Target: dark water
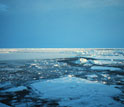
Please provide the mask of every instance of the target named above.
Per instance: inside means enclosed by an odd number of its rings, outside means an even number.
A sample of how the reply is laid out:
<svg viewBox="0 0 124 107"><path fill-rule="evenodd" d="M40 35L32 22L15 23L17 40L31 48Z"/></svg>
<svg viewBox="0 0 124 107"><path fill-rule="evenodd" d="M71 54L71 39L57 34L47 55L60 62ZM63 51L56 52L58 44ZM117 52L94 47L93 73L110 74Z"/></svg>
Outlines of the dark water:
<svg viewBox="0 0 124 107"><path fill-rule="evenodd" d="M5 61L3 57L1 61L0 62L0 102L9 106L29 106L50 107L59 107L59 104L57 100L44 99L40 98L40 96L34 92L30 86L30 84L43 80L44 81L59 78L66 76L70 76L71 75L73 77L85 79L91 81L95 81L101 84L104 84L109 86L114 85L116 86L114 87L118 89L122 92L118 95L114 96L112 96L112 99L124 105L124 49L76 49L74 50L63 50L52 53L50 52L46 52L44 53L41 51L37 54L41 56L40 57L36 57L25 59L13 59L7 60L7 57L5 58L6 60ZM17 53L17 57L20 52L17 51L14 53L11 52L11 55L3 53L0 55L10 56ZM55 57L51 57L47 58L47 54L49 56L53 56ZM24 57L25 56L24 52L23 53L24 49L22 52ZM16 89L18 87L20 87L20 89ZM13 89L9 91L7 91L9 89ZM27 51L25 53L28 54ZM54 56L58 55L57 57ZM36 51L35 54L37 53Z"/></svg>

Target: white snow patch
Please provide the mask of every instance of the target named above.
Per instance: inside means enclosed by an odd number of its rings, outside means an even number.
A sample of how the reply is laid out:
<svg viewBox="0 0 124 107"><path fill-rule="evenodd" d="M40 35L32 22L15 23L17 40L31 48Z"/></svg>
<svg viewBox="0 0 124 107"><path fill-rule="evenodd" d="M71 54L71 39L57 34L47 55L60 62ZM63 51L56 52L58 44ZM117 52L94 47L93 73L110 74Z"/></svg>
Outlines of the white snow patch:
<svg viewBox="0 0 124 107"><path fill-rule="evenodd" d="M55 68L56 67L60 66L58 64L54 64Z"/></svg>
<svg viewBox="0 0 124 107"><path fill-rule="evenodd" d="M87 63L88 60L83 58L81 58L75 61L76 64L80 64Z"/></svg>
<svg viewBox="0 0 124 107"><path fill-rule="evenodd" d="M83 64L83 66L92 66L93 62L94 63L92 60L88 60L84 58L81 58L75 61L76 64Z"/></svg>
<svg viewBox="0 0 124 107"><path fill-rule="evenodd" d="M122 104L119 103L113 100L112 97L113 96L120 94L120 90L115 88L113 87L115 86L109 86L94 82L89 81L87 80L74 77L71 77L67 76L69 77L58 78L60 79L55 79L47 81L44 81L38 82L31 84L32 89L42 97L40 98L46 98L50 99L59 100L59 102L60 106L64 106L79 107L94 107L105 106L118 107L122 107Z"/></svg>

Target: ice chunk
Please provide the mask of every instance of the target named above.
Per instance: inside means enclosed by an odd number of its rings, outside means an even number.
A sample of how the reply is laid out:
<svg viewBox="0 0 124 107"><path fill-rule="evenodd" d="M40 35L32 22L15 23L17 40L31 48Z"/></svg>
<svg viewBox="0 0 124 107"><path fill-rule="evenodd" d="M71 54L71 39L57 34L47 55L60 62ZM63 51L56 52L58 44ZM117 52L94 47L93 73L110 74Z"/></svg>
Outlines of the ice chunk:
<svg viewBox="0 0 124 107"><path fill-rule="evenodd" d="M120 90L117 89L113 86L109 86L94 82L89 81L87 80L74 77L73 77L67 76L69 77L64 77L62 78L39 82L38 82L31 84L32 89L41 96L41 98L53 99L55 100L59 99L59 102L60 106L64 106L79 107L80 104L80 107L87 107L94 106L92 107L101 106L117 106L121 107L123 106L119 103L113 100L111 97L115 95L120 94Z"/></svg>
<svg viewBox="0 0 124 107"><path fill-rule="evenodd" d="M94 66L90 68L93 70L104 70L117 71L121 71L121 69L119 68L111 67L107 67L103 66L105 67L101 66Z"/></svg>
<svg viewBox="0 0 124 107"><path fill-rule="evenodd" d="M58 64L54 64L55 68L56 67L60 66Z"/></svg>
<svg viewBox="0 0 124 107"><path fill-rule="evenodd" d="M18 86L20 87L16 87L5 90L4 92L12 92L21 91L27 89L27 87L23 86Z"/></svg>
<svg viewBox="0 0 124 107"><path fill-rule="evenodd" d="M98 76L94 74L92 75L86 75L87 79L89 80L93 80L98 77Z"/></svg>
<svg viewBox="0 0 124 107"><path fill-rule="evenodd" d="M92 64L95 63L91 60L88 60L84 58L80 58L74 62L77 64Z"/></svg>

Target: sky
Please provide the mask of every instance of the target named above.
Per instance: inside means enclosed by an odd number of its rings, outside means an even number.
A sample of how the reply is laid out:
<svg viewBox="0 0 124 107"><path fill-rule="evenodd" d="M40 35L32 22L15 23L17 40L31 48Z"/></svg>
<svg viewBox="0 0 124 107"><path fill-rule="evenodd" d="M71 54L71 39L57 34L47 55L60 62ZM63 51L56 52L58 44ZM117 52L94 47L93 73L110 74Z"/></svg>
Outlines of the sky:
<svg viewBox="0 0 124 107"><path fill-rule="evenodd" d="M124 48L124 0L0 0L0 48Z"/></svg>

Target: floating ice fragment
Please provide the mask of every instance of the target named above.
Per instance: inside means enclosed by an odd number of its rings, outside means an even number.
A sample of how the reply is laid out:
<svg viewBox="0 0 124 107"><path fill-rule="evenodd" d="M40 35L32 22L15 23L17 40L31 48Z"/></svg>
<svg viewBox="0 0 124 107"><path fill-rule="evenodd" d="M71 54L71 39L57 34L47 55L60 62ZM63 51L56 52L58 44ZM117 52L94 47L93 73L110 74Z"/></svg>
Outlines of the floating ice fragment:
<svg viewBox="0 0 124 107"><path fill-rule="evenodd" d="M18 86L20 87L16 87L5 90L4 92L12 92L21 91L27 89L25 86Z"/></svg>
<svg viewBox="0 0 124 107"><path fill-rule="evenodd" d="M119 94L122 92L118 89L114 88L114 86L109 86L94 82L89 81L87 80L74 77L71 77L71 79L68 75L68 77L58 78L60 79L55 79L47 81L38 82L31 84L32 89L42 97L40 98L45 98L53 100L53 99L55 100L59 99L59 104L60 106L64 106L79 107L80 104L80 107L91 107L107 106L107 107L111 105L109 104L113 104L110 106L117 107L123 107L123 105L118 102L114 101L111 97Z"/></svg>
<svg viewBox="0 0 124 107"><path fill-rule="evenodd" d="M68 77L73 77L73 75L68 75Z"/></svg>
<svg viewBox="0 0 124 107"><path fill-rule="evenodd" d="M85 75L89 78L94 78L98 77L98 76L94 74L92 75Z"/></svg>
<svg viewBox="0 0 124 107"><path fill-rule="evenodd" d="M87 61L87 59L81 58L79 59L81 63L86 63Z"/></svg>
<svg viewBox="0 0 124 107"><path fill-rule="evenodd" d="M54 64L55 68L56 67L60 66L58 64Z"/></svg>
<svg viewBox="0 0 124 107"><path fill-rule="evenodd" d="M119 68L111 67L99 66L94 66L90 68L93 70L104 70L117 71L121 71L121 69Z"/></svg>
<svg viewBox="0 0 124 107"><path fill-rule="evenodd" d="M74 62L77 64L83 64L87 62L89 60L82 58L80 58Z"/></svg>

